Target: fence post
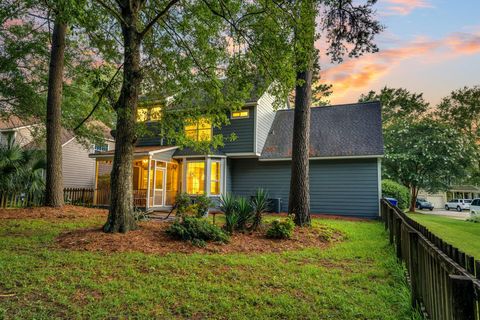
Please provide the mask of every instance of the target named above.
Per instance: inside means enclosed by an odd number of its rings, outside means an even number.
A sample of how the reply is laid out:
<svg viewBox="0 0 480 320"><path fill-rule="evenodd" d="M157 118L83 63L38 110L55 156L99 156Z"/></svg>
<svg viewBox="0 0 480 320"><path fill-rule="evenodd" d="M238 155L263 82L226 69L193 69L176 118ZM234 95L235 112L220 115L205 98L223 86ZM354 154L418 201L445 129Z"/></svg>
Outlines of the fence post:
<svg viewBox="0 0 480 320"><path fill-rule="evenodd" d="M413 309L419 310L420 306L420 300L418 284L418 276L419 271L418 260L418 240L419 238L417 232L413 231L408 231L409 239L409 258L410 263L409 268L409 273L411 285L411 301Z"/></svg>
<svg viewBox="0 0 480 320"><path fill-rule="evenodd" d="M397 218L393 221L395 221L394 228L395 228L395 232L396 250L396 255L399 260L403 259L402 258L401 241L401 225L402 221L401 218Z"/></svg>
<svg viewBox="0 0 480 320"><path fill-rule="evenodd" d="M449 280L451 284L452 296L452 305L453 319L458 320L475 320L475 315L474 288L472 280L467 277L463 276L455 275L449 275Z"/></svg>

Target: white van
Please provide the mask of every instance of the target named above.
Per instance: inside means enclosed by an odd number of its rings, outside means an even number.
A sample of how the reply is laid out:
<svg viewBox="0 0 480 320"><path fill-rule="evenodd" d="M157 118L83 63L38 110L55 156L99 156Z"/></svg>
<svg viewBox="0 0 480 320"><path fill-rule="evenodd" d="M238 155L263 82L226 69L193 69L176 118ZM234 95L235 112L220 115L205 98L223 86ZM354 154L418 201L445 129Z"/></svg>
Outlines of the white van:
<svg viewBox="0 0 480 320"><path fill-rule="evenodd" d="M470 213L472 216L475 215L480 216L480 198L476 198L475 200L474 198L470 205Z"/></svg>

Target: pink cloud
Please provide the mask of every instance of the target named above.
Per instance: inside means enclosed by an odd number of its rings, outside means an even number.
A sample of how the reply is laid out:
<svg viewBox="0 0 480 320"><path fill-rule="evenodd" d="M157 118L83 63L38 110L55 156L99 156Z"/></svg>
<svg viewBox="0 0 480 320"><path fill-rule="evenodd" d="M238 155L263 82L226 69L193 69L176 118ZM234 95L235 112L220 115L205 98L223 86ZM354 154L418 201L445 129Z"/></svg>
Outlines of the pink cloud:
<svg viewBox="0 0 480 320"><path fill-rule="evenodd" d="M375 54L368 54L357 59L350 59L339 65L334 65L324 70L322 74L323 81L333 85L333 95L332 99L343 97L353 90L358 90L363 89L367 92L372 83L387 74L404 61L413 58L418 59L422 59L424 63L438 63L448 59L454 59L463 56L480 53L480 33L455 33L441 39L435 40L424 38L418 38L399 47L383 50Z"/></svg>
<svg viewBox="0 0 480 320"><path fill-rule="evenodd" d="M383 14L390 15L408 15L413 11L420 8L434 8L427 0L385 0L388 4L386 8L387 11Z"/></svg>

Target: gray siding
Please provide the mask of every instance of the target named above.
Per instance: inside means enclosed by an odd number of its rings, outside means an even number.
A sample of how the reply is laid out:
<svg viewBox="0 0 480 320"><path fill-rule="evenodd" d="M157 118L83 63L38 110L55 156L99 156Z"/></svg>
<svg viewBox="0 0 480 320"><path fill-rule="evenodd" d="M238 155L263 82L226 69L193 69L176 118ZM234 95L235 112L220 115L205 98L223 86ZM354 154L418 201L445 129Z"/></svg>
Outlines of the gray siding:
<svg viewBox="0 0 480 320"><path fill-rule="evenodd" d="M218 134L221 133L227 139L232 133L236 133L237 139L234 141L226 141L224 147L219 149L225 153L235 153L254 152L254 131L255 111L255 107L247 107L250 111L250 117L243 119L231 119L229 125L226 125L221 128L214 128L214 134Z"/></svg>
<svg viewBox="0 0 480 320"><path fill-rule="evenodd" d="M328 214L363 217L378 217L378 175L376 159L357 159L355 160L315 160L310 162L310 183L311 213ZM282 198L282 211L287 211L290 177L290 161L262 162L255 159L232 159L231 171L232 175L232 192L237 195L248 196L252 195L257 188L263 188L269 191L270 198Z"/></svg>

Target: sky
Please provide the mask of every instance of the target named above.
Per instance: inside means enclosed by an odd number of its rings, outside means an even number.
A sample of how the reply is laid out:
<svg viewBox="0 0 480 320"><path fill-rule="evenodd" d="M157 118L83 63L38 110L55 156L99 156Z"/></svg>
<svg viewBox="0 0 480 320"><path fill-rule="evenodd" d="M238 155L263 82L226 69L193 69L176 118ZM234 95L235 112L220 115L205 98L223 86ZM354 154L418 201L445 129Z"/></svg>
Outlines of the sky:
<svg viewBox="0 0 480 320"><path fill-rule="evenodd" d="M480 85L480 0L379 0L376 5L378 19L387 28L376 39L376 43L380 50L379 53L369 54L356 59L346 59L340 64L331 64L326 56L321 53L322 71L321 75L324 81L333 85L333 95L330 99L332 104L349 103L356 102L361 94L373 90L378 91L385 86L397 88L401 87L413 92L424 94L424 98L434 106L452 91L467 86Z"/></svg>

